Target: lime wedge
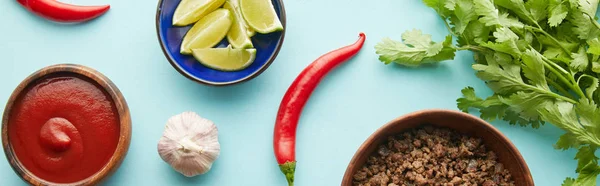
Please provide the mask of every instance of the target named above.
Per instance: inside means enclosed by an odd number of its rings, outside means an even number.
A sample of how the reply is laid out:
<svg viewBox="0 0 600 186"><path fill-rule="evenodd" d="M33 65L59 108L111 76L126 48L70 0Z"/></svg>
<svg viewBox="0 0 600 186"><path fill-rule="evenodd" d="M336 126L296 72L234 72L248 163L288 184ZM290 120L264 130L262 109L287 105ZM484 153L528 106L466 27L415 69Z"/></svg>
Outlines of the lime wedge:
<svg viewBox="0 0 600 186"><path fill-rule="evenodd" d="M208 14L212 12L221 6L226 0L182 0L176 9L173 18L173 25L178 26L184 26L192 24L196 22Z"/></svg>
<svg viewBox="0 0 600 186"><path fill-rule="evenodd" d="M230 44L235 48L253 48L252 42L250 39L248 27L245 22L240 12L239 7L237 0L227 0L223 6L223 8L228 9L232 13L232 17L233 23L230 30L227 34L227 38Z"/></svg>
<svg viewBox="0 0 600 186"><path fill-rule="evenodd" d="M236 71L241 70L249 66L254 61L256 54L256 49L234 49L230 47L226 48L217 48L197 49L193 49L193 56L202 64L206 66L217 70L228 71Z"/></svg>
<svg viewBox="0 0 600 186"><path fill-rule="evenodd" d="M240 8L243 16L249 26L257 32L264 34L283 30L283 27L280 21L270 0L240 0Z"/></svg>
<svg viewBox="0 0 600 186"><path fill-rule="evenodd" d="M180 49L182 54L191 54L191 49L204 48L210 48L214 46L220 42L224 38L231 26L232 22L231 17L231 13L226 9L217 9L217 10L209 14L198 21L187 33L184 38Z"/></svg>

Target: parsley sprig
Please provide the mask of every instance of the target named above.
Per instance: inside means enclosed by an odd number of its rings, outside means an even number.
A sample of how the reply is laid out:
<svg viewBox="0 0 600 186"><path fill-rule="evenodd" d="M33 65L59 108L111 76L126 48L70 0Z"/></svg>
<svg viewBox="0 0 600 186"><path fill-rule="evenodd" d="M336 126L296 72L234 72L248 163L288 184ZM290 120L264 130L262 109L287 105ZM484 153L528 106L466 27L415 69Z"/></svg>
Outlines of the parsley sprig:
<svg viewBox="0 0 600 186"><path fill-rule="evenodd" d="M402 65L414 67L453 59L457 51L467 50L474 52L475 62L472 66L478 78L482 79L495 93L487 98L478 97L471 86L462 90L463 96L456 101L459 109L467 113L472 109L479 110L483 119L490 120L503 119L512 124L537 128L547 122L563 129L566 133L559 138L554 148L565 150L573 148L579 150L574 159L578 159L577 178L568 178L563 182L563 186L579 185L595 185L600 168L595 152L600 146L600 107L596 104L600 102L599 80L600 66L600 26L595 17L600 0L422 0L426 5L434 9L443 20L450 33L442 42L433 42L431 36L416 30L406 31L399 41L386 38L375 46L380 61L389 64L393 62ZM456 44L452 43L456 37Z"/></svg>

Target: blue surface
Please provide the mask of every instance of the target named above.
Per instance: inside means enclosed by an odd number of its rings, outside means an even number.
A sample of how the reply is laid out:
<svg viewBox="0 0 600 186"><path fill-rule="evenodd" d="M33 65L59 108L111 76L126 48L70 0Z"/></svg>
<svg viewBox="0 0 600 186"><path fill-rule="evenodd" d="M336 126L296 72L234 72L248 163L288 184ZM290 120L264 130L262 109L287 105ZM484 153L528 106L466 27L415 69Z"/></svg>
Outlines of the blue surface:
<svg viewBox="0 0 600 186"><path fill-rule="evenodd" d="M211 84L228 84L241 81L250 78L254 75L261 73L259 72L270 65L268 63L271 58L276 56L278 46L283 40L284 32L276 32L268 34L258 34L252 38L253 45L257 50L255 61L249 66L241 71L227 72L211 69L199 63L191 55L182 55L180 52L181 43L186 33L193 25L182 27L178 27L172 26L173 15L180 1L181 0L163 0L159 6L161 10L159 14L158 28L160 32L160 38L165 47L168 57L172 59L175 64L176 68L180 68L186 74L199 81ZM285 21L282 16L282 8L279 0L272 0L276 11L285 27ZM223 39L216 47L223 48L229 45L227 39Z"/></svg>
<svg viewBox="0 0 600 186"><path fill-rule="evenodd" d="M418 0L293 0L285 1L288 22L285 42L276 62L260 76L243 84L226 87L211 87L198 84L187 79L174 70L164 57L156 37L155 26L156 1L140 0L68 0L81 4L96 4L109 3L113 6L106 15L90 23L78 25L62 25L48 22L27 12L14 1L0 1L0 95L1 110L16 85L29 74L48 65L67 62L81 64L97 69L111 79L120 89L129 103L133 122L133 135L128 155L116 174L109 178L105 185L207 185L230 186L245 185L270 186L285 185L285 180L276 164L272 148L272 133L275 116L280 101L289 85L302 69L319 56L331 50L354 42L361 31L367 33L367 42L359 55L327 76L314 93L303 114L298 132L296 186L324 186L339 185L347 165L355 151L368 136L383 124L401 115L421 109L437 108L456 109L455 100L464 86L473 86L482 95L492 93L475 75L470 65L473 61L470 52L460 52L454 61L445 62L438 66L416 69L408 69L393 65L386 66L379 62L372 47L384 37L400 38L401 33L409 29L418 28L433 35L434 40L441 40L448 33L438 16ZM222 152L209 174L187 179L174 171L158 156L156 147L168 117L190 110L210 119L218 126ZM563 132L549 124L538 130L511 126L504 122L498 121L492 123L509 137L520 150L532 171L536 185L548 186L559 185L566 176L575 176L575 151L562 152L553 149L552 145ZM13 172L3 154L0 159L0 185L25 185Z"/></svg>

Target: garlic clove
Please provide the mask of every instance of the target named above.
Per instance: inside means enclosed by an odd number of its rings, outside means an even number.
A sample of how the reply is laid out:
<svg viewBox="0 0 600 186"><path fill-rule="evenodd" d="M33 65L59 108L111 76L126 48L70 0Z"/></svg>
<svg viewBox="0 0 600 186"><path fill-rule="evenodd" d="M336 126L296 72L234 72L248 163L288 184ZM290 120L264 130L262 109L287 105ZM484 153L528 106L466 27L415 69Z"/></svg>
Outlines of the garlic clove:
<svg viewBox="0 0 600 186"><path fill-rule="evenodd" d="M166 124L165 130L158 144L158 150L159 154L163 160L171 165L175 170L188 177L192 177L198 175L208 172L211 168L213 163L218 157L220 153L220 145L218 141L218 130L212 121L201 117L193 112L184 112L184 113L171 117Z"/></svg>

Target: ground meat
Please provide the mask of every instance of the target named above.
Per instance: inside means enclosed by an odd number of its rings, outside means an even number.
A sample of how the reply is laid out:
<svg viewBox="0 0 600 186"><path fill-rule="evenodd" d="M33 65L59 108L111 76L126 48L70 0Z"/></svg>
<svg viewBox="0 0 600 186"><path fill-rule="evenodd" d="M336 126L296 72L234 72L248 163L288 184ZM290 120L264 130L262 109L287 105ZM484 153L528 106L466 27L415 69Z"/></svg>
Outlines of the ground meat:
<svg viewBox="0 0 600 186"><path fill-rule="evenodd" d="M368 158L366 164L353 175L353 186L412 186L431 185L450 186L469 185L492 186L515 186L509 171L501 163L497 162L497 155L491 151L487 151L481 139L466 136L447 129L426 126L390 137Z"/></svg>

